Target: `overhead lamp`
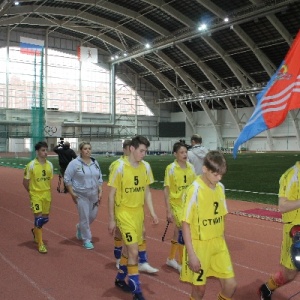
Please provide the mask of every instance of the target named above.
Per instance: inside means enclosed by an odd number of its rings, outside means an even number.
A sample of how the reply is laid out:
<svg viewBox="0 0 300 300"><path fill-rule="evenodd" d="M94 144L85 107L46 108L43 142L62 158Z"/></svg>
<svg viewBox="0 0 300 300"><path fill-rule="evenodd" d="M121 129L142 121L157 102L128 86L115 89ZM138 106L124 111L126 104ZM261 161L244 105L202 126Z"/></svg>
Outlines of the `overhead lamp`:
<svg viewBox="0 0 300 300"><path fill-rule="evenodd" d="M123 55L125 57L129 56L128 55L127 52L124 52Z"/></svg>
<svg viewBox="0 0 300 300"><path fill-rule="evenodd" d="M204 24L201 24L198 28L199 31L203 31L207 29L207 25L203 23Z"/></svg>
<svg viewBox="0 0 300 300"><path fill-rule="evenodd" d="M227 22L225 23L229 22L229 18L227 17L225 17L224 20L224 22Z"/></svg>
<svg viewBox="0 0 300 300"><path fill-rule="evenodd" d="M115 55L115 59L118 59L120 57L117 55Z"/></svg>
<svg viewBox="0 0 300 300"><path fill-rule="evenodd" d="M113 55L111 58L112 62L114 59Z"/></svg>
<svg viewBox="0 0 300 300"><path fill-rule="evenodd" d="M146 49L148 49L152 46L148 43L146 43L145 46Z"/></svg>
<svg viewBox="0 0 300 300"><path fill-rule="evenodd" d="M15 1L14 4L15 6L16 4L16 6L20 4L19 1Z"/></svg>

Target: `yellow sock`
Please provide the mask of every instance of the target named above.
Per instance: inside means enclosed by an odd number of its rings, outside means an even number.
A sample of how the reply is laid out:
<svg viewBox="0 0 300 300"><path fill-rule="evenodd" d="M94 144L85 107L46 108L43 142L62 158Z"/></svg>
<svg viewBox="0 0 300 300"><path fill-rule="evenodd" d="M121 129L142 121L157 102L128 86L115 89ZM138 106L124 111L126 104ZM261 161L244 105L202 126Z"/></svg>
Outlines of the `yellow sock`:
<svg viewBox="0 0 300 300"><path fill-rule="evenodd" d="M275 282L275 281L273 277L274 276L270 277L266 284L271 291L273 291L280 286Z"/></svg>
<svg viewBox="0 0 300 300"><path fill-rule="evenodd" d="M228 298L224 296L220 293L218 294L218 298L216 299L221 300L229 300L232 298Z"/></svg>
<svg viewBox="0 0 300 300"><path fill-rule="evenodd" d="M176 254L178 247L178 242L174 240L171 240L171 248L170 253L168 258L171 259L169 260L175 259Z"/></svg>
<svg viewBox="0 0 300 300"><path fill-rule="evenodd" d="M127 267L128 271L128 275L134 275L139 274L138 269L138 265L136 264L134 265L128 265Z"/></svg>
<svg viewBox="0 0 300 300"><path fill-rule="evenodd" d="M127 265L128 263L128 257L126 257L126 256L122 254L120 261L120 265Z"/></svg>
<svg viewBox="0 0 300 300"><path fill-rule="evenodd" d="M37 241L38 245L39 246L43 244L42 235L42 228L34 227L34 231L35 237Z"/></svg>
<svg viewBox="0 0 300 300"><path fill-rule="evenodd" d="M142 244L138 245L138 251L146 251L146 240L143 240Z"/></svg>
<svg viewBox="0 0 300 300"><path fill-rule="evenodd" d="M122 247L122 239L120 239L117 237L115 237L114 240L114 246L120 248L118 247Z"/></svg>
<svg viewBox="0 0 300 300"><path fill-rule="evenodd" d="M178 246L178 251L179 255L178 262L179 265L182 265L182 261L183 253L184 245L180 244Z"/></svg>

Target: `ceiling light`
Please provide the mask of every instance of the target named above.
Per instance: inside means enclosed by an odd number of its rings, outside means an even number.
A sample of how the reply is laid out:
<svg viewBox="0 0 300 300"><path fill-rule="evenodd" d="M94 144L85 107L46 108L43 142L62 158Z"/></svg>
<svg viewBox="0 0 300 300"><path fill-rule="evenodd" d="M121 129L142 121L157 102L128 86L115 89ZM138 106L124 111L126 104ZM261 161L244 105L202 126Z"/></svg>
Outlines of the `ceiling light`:
<svg viewBox="0 0 300 300"><path fill-rule="evenodd" d="M207 29L207 25L205 24L201 24L198 28L199 31L203 31Z"/></svg>
<svg viewBox="0 0 300 300"><path fill-rule="evenodd" d="M149 43L146 43L145 46L146 49L149 49L151 47Z"/></svg>
<svg viewBox="0 0 300 300"><path fill-rule="evenodd" d="M227 17L225 17L224 20L224 22L229 22L229 18Z"/></svg>
<svg viewBox="0 0 300 300"><path fill-rule="evenodd" d="M15 1L14 4L15 5L19 5L20 4L19 1Z"/></svg>

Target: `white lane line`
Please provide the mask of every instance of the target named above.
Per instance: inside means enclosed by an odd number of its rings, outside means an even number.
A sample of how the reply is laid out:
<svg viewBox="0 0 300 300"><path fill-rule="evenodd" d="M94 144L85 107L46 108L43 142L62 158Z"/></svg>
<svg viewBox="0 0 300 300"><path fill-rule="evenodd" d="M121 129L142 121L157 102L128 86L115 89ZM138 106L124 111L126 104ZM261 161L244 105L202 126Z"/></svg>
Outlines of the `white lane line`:
<svg viewBox="0 0 300 300"><path fill-rule="evenodd" d="M0 252L0 256L3 261L5 262L20 275L26 280L37 290L42 294L46 296L47 299L51 300L55 300L56 299L49 294L49 293L42 288L32 279L25 273L14 264L8 259Z"/></svg>

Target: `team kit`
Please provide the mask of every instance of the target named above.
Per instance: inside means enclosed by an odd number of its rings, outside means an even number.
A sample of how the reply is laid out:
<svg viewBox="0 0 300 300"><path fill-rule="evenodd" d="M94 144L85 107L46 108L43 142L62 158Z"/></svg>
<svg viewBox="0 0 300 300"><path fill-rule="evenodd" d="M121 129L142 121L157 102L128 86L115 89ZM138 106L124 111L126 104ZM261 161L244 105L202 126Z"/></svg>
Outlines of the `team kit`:
<svg viewBox="0 0 300 300"><path fill-rule="evenodd" d="M225 228L225 217L228 212L225 197L225 189L221 181L227 170L226 160L220 151L209 151L203 146L201 137L193 134L190 147L182 141L176 142L173 146L174 161L166 167L164 179L164 200L166 209L167 225L162 238L163 242L170 223L175 224L170 244L169 254L166 258L166 265L178 272L181 281L191 284L190 300L199 300L204 298L207 280L212 276L220 281L220 290L216 299L221 300L229 300L233 298L237 285L229 250L224 236ZM148 207L153 224L158 224L159 220L154 209L150 187L154 180L150 164L144 160L150 145L148 139L142 136L137 136L123 142L123 155L112 163L109 168L108 189L108 230L114 242L112 249L116 262L116 275L114 279L115 287L126 293L131 293L134 300L145 300L139 272L155 273L160 271L149 263L147 254L146 231L144 223L144 204ZM90 251L94 248L90 226L97 217L99 205L102 199L102 176L101 167L92 156L92 145L84 141L79 144L79 155L71 153L69 162L65 161L60 175L64 183L64 192L68 193L77 208L79 221L76 225L76 238L82 241L83 248ZM300 218L298 212L300 206L298 193L299 189L298 177L300 173L300 162L288 170L280 178L279 209L283 211L284 230L280 264L282 268L269 278L267 282L258 288L258 299L271 299L274 290L294 279L300 267ZM43 228L50 220L51 196L51 182L54 176L53 165L47 158L48 144L42 140L35 145L36 158L27 164L24 171L23 184L29 195L34 221L31 231L39 253L45 254L49 251L43 241ZM63 144L55 152L59 155L63 155ZM69 144L65 149L70 150Z"/></svg>

